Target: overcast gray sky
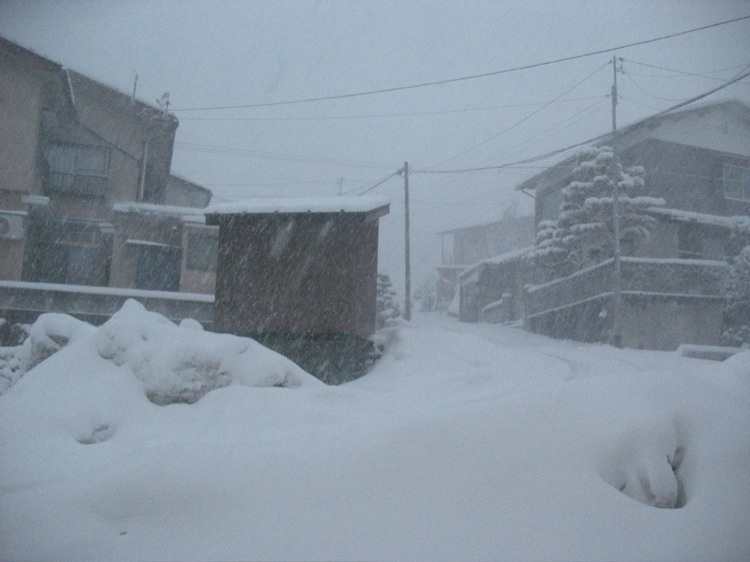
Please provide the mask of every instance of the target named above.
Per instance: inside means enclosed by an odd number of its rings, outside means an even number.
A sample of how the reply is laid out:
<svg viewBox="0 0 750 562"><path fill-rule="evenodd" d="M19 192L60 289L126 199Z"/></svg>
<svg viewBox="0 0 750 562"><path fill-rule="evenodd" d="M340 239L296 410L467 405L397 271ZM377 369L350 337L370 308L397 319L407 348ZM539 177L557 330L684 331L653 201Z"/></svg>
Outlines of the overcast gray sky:
<svg viewBox="0 0 750 562"><path fill-rule="evenodd" d="M217 202L256 196L329 196L344 192L360 193L408 162L415 173L410 179L415 285L440 261L438 230L496 219L513 200L521 211L530 211L532 202L514 192L515 185L538 170L529 166L465 174L426 174L418 171L473 168L512 162L563 147L608 131L611 125L609 94L613 76L609 61L614 54L625 59L619 85L618 123L626 125L720 84L750 64L750 19L661 41L534 68L445 84L327 101L229 109L215 108L264 104L386 89L487 73L584 54L659 37L750 14L750 0L658 1L416 1L277 2L161 0L0 1L0 34L65 65L128 93L138 72L137 97L151 103L168 90L172 109L180 121L172 171L212 188ZM402 285L403 180L396 176L369 192L392 197L391 214L381 222L381 268ZM735 97L750 103L750 86L746 80L708 99Z"/></svg>

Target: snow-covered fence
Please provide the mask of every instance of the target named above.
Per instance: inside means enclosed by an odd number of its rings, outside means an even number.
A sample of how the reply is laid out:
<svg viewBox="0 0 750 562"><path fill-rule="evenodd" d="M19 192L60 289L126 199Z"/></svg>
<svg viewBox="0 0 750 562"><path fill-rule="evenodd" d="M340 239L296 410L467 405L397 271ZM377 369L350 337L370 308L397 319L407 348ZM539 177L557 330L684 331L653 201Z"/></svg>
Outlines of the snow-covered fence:
<svg viewBox="0 0 750 562"><path fill-rule="evenodd" d="M621 263L621 286L623 301L621 324L625 346L658 349L675 349L681 343L716 344L720 335L724 288L728 264L720 261L666 259L622 258ZM596 266L546 284L527 287L525 293L526 327L531 331L556 337L587 341L607 342L612 324L612 293L614 282L614 262L609 260Z"/></svg>

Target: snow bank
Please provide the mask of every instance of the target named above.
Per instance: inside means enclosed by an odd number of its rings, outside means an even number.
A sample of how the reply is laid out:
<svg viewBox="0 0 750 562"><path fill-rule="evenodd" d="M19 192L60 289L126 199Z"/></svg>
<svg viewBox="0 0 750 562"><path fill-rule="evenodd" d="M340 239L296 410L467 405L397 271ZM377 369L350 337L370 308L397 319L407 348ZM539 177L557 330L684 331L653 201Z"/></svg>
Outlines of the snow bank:
<svg viewBox="0 0 750 562"><path fill-rule="evenodd" d="M28 336L21 346L0 348L0 394L4 393L21 377L28 371L67 345L92 333L93 327L67 315L55 313L47 313L41 315L31 327Z"/></svg>
<svg viewBox="0 0 750 562"><path fill-rule="evenodd" d="M158 406L146 398L146 386L194 388L195 366L183 377L172 371L194 349L205 346L197 355L221 361L214 372L231 371L233 381L256 365L253 345L240 354L240 338L207 338L194 323L172 326L131 304L109 325L73 342L29 371L0 401L0 559L113 560L134 559L631 560L750 560L750 353L740 353L723 363L685 358L672 353L628 350L551 340L502 327L460 324L442 316L420 316L380 334L384 355L367 376L338 387L303 383L297 391L232 384L212 391L193 404Z"/></svg>
<svg viewBox="0 0 750 562"><path fill-rule="evenodd" d="M147 397L153 402L160 405L178 402L194 403L209 391L234 383L259 387L300 387L304 382L314 385L316 380L289 360L248 338L204 332L197 322L187 321L177 326L159 314L147 311L137 301L129 300L115 315L94 334L94 342L99 355L119 366L126 365L143 384Z"/></svg>
<svg viewBox="0 0 750 562"><path fill-rule="evenodd" d="M23 375L66 346L87 337L98 357L124 367L142 382L145 394L155 404L194 403L209 391L235 383L247 386L266 387L298 387L304 384L321 384L317 380L287 359L252 340L229 335L204 332L199 323L192 320L185 320L178 326L159 314L148 311L136 301L129 299L113 317L99 329L66 315L53 313L41 315L31 329L29 337L21 347L6 348L0 358L0 373L7 389Z"/></svg>

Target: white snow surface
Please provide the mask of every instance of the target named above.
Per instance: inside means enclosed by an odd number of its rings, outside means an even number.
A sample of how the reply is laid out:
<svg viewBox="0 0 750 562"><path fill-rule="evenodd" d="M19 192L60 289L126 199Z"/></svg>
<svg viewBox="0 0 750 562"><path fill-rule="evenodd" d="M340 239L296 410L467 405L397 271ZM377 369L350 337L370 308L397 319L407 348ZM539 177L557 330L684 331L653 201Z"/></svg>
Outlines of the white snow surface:
<svg viewBox="0 0 750 562"><path fill-rule="evenodd" d="M42 334L71 334L61 349L29 370L0 399L0 558L14 560L749 560L750 546L750 352L741 352L723 362L689 359L673 353L614 349L606 346L555 341L497 325L468 325L432 312L378 333L385 354L367 376L336 388L322 385L276 354L247 339L207 333L190 320L178 327L130 301L111 321L98 329L55 315L34 328ZM172 393L174 380L187 371L193 382L207 378L195 365L215 365L232 379L191 403L155 404L146 397L150 386ZM276 388L282 372L300 382L296 388Z"/></svg>
<svg viewBox="0 0 750 562"><path fill-rule="evenodd" d="M340 212L359 213L366 213L390 205L390 199L384 197L366 196L339 196L337 197L263 198L246 199L234 202L211 205L205 210L206 214L257 214L280 213L336 213Z"/></svg>

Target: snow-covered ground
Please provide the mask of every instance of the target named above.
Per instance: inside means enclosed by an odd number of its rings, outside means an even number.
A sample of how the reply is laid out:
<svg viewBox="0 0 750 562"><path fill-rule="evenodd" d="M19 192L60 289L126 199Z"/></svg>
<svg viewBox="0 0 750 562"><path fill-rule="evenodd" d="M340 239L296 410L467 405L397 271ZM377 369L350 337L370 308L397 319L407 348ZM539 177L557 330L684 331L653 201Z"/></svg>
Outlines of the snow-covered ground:
<svg viewBox="0 0 750 562"><path fill-rule="evenodd" d="M497 326L463 324L433 313L380 333L386 353L368 376L338 387L326 387L281 357L248 340L205 333L191 321L177 327L131 302L107 324L97 329L57 314L41 318L24 348L4 349L1 357L14 363L13 377L29 369L0 399L0 553L4 560L373 559L488 560L750 560L750 351L721 363L681 357L673 353L628 350L556 341Z"/></svg>

